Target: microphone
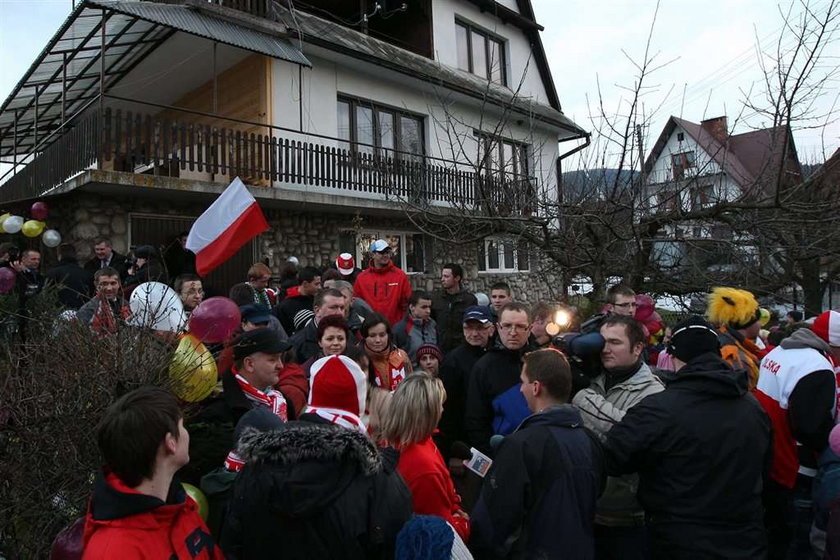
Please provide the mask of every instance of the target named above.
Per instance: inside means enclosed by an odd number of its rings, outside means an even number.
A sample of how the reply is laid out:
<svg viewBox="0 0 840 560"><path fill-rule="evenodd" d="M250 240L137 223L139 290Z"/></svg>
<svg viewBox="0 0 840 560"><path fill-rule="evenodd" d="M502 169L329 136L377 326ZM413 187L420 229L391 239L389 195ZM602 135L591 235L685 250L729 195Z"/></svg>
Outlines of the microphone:
<svg viewBox="0 0 840 560"><path fill-rule="evenodd" d="M505 436L499 434L495 434L490 438L489 443L494 452L496 451L504 439Z"/></svg>

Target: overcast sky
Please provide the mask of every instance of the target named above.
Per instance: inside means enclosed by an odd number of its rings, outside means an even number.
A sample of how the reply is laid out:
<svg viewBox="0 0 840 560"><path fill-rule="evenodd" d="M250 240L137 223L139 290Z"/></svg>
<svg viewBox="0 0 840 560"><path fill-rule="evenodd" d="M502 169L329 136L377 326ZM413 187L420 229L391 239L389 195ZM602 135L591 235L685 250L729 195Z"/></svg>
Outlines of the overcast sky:
<svg viewBox="0 0 840 560"><path fill-rule="evenodd" d="M782 22L775 0L662 0L654 31L651 50L660 62L677 59L652 75L648 84L655 86L644 98L646 111L658 110L648 133L651 138L656 138L670 114L695 122L710 117L728 115L732 123L743 107L743 92L753 88L757 97L762 86L755 41L760 40L763 48L772 50L780 34ZM564 112L587 130L593 129L588 117L587 94L591 102L597 98L596 75L600 81L606 106L615 111L622 96L628 95L617 86L633 86L636 71L621 50L641 60L656 5L654 0L533 0L538 22L544 26L543 40ZM5 99L71 10L72 0L0 0L0 98ZM835 119L827 127L795 130L797 148L802 162L821 161L840 146L840 121ZM840 109L840 76L836 76L814 107L816 114ZM834 38L821 72L840 66L840 35L835 27ZM754 116L738 123L735 133L768 124L767 119ZM831 0L810 0L816 11L823 11Z"/></svg>

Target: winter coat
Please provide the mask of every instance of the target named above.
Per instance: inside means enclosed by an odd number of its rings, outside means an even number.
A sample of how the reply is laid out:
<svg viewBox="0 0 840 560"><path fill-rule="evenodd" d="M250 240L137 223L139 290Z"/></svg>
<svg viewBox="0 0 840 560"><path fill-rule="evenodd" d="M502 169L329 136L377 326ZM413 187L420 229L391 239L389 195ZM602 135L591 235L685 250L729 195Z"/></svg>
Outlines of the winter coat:
<svg viewBox="0 0 840 560"><path fill-rule="evenodd" d="M317 332L318 328L314 318L291 337L289 341L292 345L295 351L295 362L301 364L305 363L306 361L315 356L321 351L318 341Z"/></svg>
<svg viewBox="0 0 840 560"><path fill-rule="evenodd" d="M123 323L131 314L130 306L127 301L120 297L107 302L107 306L111 309L106 308L101 298L96 296L82 306L76 313L76 320L80 323L90 326L92 330L102 333L107 332L114 332L119 324Z"/></svg>
<svg viewBox="0 0 840 560"><path fill-rule="evenodd" d="M330 424L297 421L286 424L283 429L267 432L245 431L237 450L246 464L236 480L221 540L222 548L231 560L270 559L368 559L393 558L396 535L412 514L411 497L405 484L395 470L396 457L376 447L364 434Z"/></svg>
<svg viewBox="0 0 840 560"><path fill-rule="evenodd" d="M299 330L295 328L295 316L301 311L313 311L314 300L314 296L301 295L298 291L293 295L289 295L278 304L275 308L275 315L280 321L285 331L292 334Z"/></svg>
<svg viewBox="0 0 840 560"><path fill-rule="evenodd" d="M638 499L646 511L651 544L657 558L764 558L766 538L763 522L762 485L770 458L770 421L748 390L747 376L740 372L735 373L718 354L708 353L697 357L681 369L665 391L649 396L627 411L623 419L608 432L605 447L608 474L615 476L635 472L639 473Z"/></svg>
<svg viewBox="0 0 840 560"><path fill-rule="evenodd" d="M354 295L363 299L370 305L373 310L383 315L393 325L399 322L406 314L408 307L408 302L411 296L411 289L408 276L391 262L383 268L377 268L372 265L360 273L354 284Z"/></svg>
<svg viewBox="0 0 840 560"><path fill-rule="evenodd" d="M59 287L58 298L64 308L76 310L80 309L91 297L91 288L93 284L93 277L91 273L82 268L74 258L64 258L47 272L47 281Z"/></svg>
<svg viewBox="0 0 840 560"><path fill-rule="evenodd" d="M415 514L424 515L435 515L444 519L453 527L464 541L468 542L470 531L469 520L465 517L454 515L461 511L461 498L456 492L449 471L431 436L422 441L402 448L397 468L410 490Z"/></svg>
<svg viewBox="0 0 840 560"><path fill-rule="evenodd" d="M467 308L477 305L476 297L467 290L462 289L452 295L444 290L432 292L432 316L437 323L440 336L440 346L445 354L464 342L463 331L463 316Z"/></svg>
<svg viewBox="0 0 840 560"><path fill-rule="evenodd" d="M482 347L471 346L465 342L446 355L440 369L440 376L446 391L446 397L442 416L438 426L439 432L435 435L435 439L443 456L448 460L451 455L452 444L456 441L466 442L468 438L464 422L468 388L471 371L480 358L486 353L486 349Z"/></svg>
<svg viewBox="0 0 840 560"><path fill-rule="evenodd" d="M83 560L134 560L145 559L196 560L225 559L199 515L197 504L190 498L177 480L173 480L165 503L156 497L143 494L127 486L113 473L100 474L96 478L85 524Z"/></svg>
<svg viewBox="0 0 840 560"><path fill-rule="evenodd" d="M755 395L770 418L774 429L772 479L788 488L793 488L801 462L811 467L816 466L815 455L821 453L828 443L828 436L835 423L837 400L837 384L829 346L809 329L805 328L796 331L762 360Z"/></svg>
<svg viewBox="0 0 840 560"><path fill-rule="evenodd" d="M814 480L812 490L814 513L814 518L810 536L810 540L812 547L818 554L819 559L823 557L826 549L826 539L829 522L833 520L834 528L832 537L836 540L840 535L837 531L837 521L836 516L840 515L840 462L840 457L827 447L820 456L818 473ZM832 550L837 550L834 546Z"/></svg>
<svg viewBox="0 0 840 560"><path fill-rule="evenodd" d="M124 283L126 293L130 293L137 285L147 282L158 282L169 285L169 276L163 264L159 261L155 259L151 259L146 262L140 267L135 267L134 274L127 276Z"/></svg>
<svg viewBox="0 0 840 560"><path fill-rule="evenodd" d="M591 380L590 387L579 391L572 400L573 404L579 408L585 425L603 439L612 427L622 419L628 410L650 395L663 391L666 387L653 375L647 363L641 362L638 371L629 378L606 389L606 374L603 373ZM596 522L608 526L636 526L644 524L644 513L636 498L638 483L638 475L634 473L616 477L609 477L606 488L598 503Z"/></svg>
<svg viewBox="0 0 840 560"><path fill-rule="evenodd" d="M472 513L471 544L477 559L594 559L593 523L596 501L604 482L604 470L602 453L596 437L583 427L579 411L569 405L558 405L547 408L526 418L514 433L504 438L496 453L494 461L486 477L478 503Z"/></svg>
<svg viewBox="0 0 840 560"><path fill-rule="evenodd" d="M525 349L515 350L500 347L491 349L476 363L470 375L464 423L471 445L486 453L490 452L489 439L495 434L507 435L513 432L517 427L530 413L524 396L520 393L522 360Z"/></svg>
<svg viewBox="0 0 840 560"><path fill-rule="evenodd" d="M393 327L394 341L397 347L405 351L413 364L416 364L416 351L422 345L428 343L437 344L438 340L437 325L433 319L429 319L425 321L415 318L408 314L399 322Z"/></svg>

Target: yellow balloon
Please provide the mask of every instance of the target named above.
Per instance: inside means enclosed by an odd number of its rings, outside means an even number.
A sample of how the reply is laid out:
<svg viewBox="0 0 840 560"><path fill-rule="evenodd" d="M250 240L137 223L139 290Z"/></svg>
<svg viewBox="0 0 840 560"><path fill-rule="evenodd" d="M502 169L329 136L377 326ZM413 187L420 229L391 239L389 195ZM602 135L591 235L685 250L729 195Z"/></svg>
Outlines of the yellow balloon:
<svg viewBox="0 0 840 560"><path fill-rule="evenodd" d="M770 321L771 315L770 311L768 309L764 308L760 308L760 325L763 327Z"/></svg>
<svg viewBox="0 0 840 560"><path fill-rule="evenodd" d="M22 233L26 236L31 238L36 237L41 234L44 229L46 225L45 222L40 221L36 220L27 220L23 225L21 229Z"/></svg>
<svg viewBox="0 0 840 560"><path fill-rule="evenodd" d="M6 213L2 215L0 215L0 231L2 231L2 225L5 220L11 216L11 214L10 213Z"/></svg>
<svg viewBox="0 0 840 560"><path fill-rule="evenodd" d="M208 397L217 383L217 369L215 361L212 355L198 339L188 334L182 337L175 352L169 368L169 373L173 392L182 400L188 402L198 402Z"/></svg>
<svg viewBox="0 0 840 560"><path fill-rule="evenodd" d="M199 488L187 483L182 483L182 486L187 494L196 502L201 519L206 522L209 511L209 503L204 493Z"/></svg>

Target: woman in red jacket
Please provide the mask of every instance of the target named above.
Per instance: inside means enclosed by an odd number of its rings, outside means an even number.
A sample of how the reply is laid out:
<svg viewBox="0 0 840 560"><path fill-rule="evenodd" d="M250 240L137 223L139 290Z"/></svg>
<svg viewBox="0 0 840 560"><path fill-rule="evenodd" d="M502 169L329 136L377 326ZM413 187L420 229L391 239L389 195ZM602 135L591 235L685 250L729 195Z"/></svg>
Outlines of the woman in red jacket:
<svg viewBox="0 0 840 560"><path fill-rule="evenodd" d="M431 436L441 418L446 393L441 381L424 373L409 375L394 392L383 427L385 439L401 452L397 468L410 489L415 513L438 516L447 521L464 541L468 541L470 529L469 516L460 508L461 500L455 489L447 467Z"/></svg>

